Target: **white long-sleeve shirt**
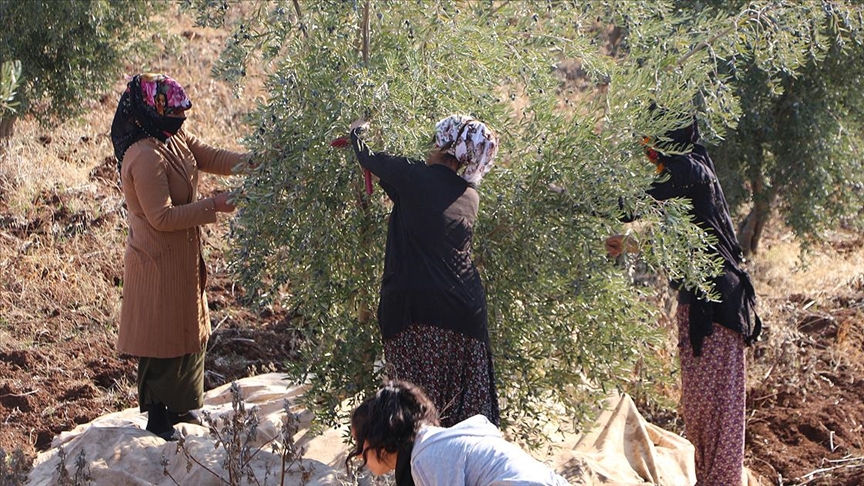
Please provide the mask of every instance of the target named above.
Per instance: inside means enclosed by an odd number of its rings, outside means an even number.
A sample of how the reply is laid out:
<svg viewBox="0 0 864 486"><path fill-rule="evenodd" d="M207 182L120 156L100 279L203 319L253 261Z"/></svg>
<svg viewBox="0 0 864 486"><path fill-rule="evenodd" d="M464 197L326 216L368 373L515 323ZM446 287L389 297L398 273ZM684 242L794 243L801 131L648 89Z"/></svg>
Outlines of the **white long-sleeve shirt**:
<svg viewBox="0 0 864 486"><path fill-rule="evenodd" d="M456 485L477 486L568 486L568 482L545 465L532 457L516 445L505 440L498 429L482 415L476 415L449 428L423 426L418 433L411 454L411 472L416 486L451 486Z"/></svg>

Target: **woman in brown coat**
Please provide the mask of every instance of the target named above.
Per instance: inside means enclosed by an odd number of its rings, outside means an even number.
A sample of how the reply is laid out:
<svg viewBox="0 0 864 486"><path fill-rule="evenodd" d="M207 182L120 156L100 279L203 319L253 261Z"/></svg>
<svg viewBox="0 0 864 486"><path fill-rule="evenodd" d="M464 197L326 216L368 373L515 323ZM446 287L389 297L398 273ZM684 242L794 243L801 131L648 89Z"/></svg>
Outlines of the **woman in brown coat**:
<svg viewBox="0 0 864 486"><path fill-rule="evenodd" d="M249 156L207 146L181 127L191 103L180 85L170 77L159 74L141 74L133 77L121 98L112 126L111 135L128 209L129 231L124 259L125 264L118 346L119 352L138 357L138 388L140 410L148 412L147 429L169 441L174 435L174 423L197 420L193 411L203 405L204 356L210 329L207 300L204 292L207 274L201 251L201 225L216 222L216 213L234 211L229 194L222 193L211 198L199 199L197 189L199 171L230 176L234 167L249 163Z"/></svg>

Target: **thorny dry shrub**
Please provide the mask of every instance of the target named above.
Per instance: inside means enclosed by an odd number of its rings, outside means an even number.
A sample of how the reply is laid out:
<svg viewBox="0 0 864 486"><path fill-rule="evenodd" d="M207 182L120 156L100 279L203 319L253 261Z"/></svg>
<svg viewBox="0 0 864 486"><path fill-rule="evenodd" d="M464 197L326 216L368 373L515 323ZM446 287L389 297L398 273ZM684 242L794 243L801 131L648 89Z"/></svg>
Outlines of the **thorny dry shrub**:
<svg viewBox="0 0 864 486"><path fill-rule="evenodd" d="M18 448L8 457L4 450L0 447L0 486L22 486L26 484L31 467L31 462ZM71 476L67 468L67 454L61 445L58 449L59 462L56 468L58 475L57 486L85 486L91 484L92 480L90 469L83 450L77 456L74 464L75 470Z"/></svg>
<svg viewBox="0 0 864 486"><path fill-rule="evenodd" d="M300 422L292 410L289 399L284 400L282 422L278 435L257 445L259 421L257 405L247 410L239 385L234 381L230 389L232 400L232 412L225 418L216 417L205 411L204 419L215 449L224 448L226 455L221 465L228 474L227 478L221 476L193 454L186 445L186 436L181 433L177 445L177 453L187 462L187 470L196 467L204 468L222 483L232 486L247 484L264 485L273 484L284 486L289 475L299 476L299 485L307 484L314 470L312 466L303 463L302 458L306 451L295 443L294 438L300 427ZM0 486L22 486L26 483L32 466L30 461L21 450L17 449L9 455L0 447ZM69 459L61 445L58 449L57 486L86 486L93 483L89 464L83 451L74 459L74 473L70 474L67 464ZM258 479L252 461L261 461L259 453L268 448L278 459L266 462L264 476ZM180 485L168 470L169 460L163 456L162 462L163 472L176 484Z"/></svg>
<svg viewBox="0 0 864 486"><path fill-rule="evenodd" d="M177 453L182 455L187 464L187 468L200 467L209 472L225 484L235 486L245 484L268 485L271 479L277 480L274 484L284 486L291 469L295 466L300 478L300 485L307 484L313 471L312 467L303 463L302 459L305 449L296 445L293 438L299 429L299 421L292 411L290 402L286 399L283 403L282 424L278 435L258 445L259 421L257 405L247 410L240 386L233 381L230 388L232 399L232 412L221 418L204 411L202 417L217 450L221 446L225 451L225 458L221 465L228 474L227 478L221 476L194 455L187 446L186 437L182 433L178 441ZM266 461L264 478L257 477L252 460L261 460L258 453L268 448L279 459L279 463ZM165 475L179 485L169 472L167 467L170 462L163 458L162 463Z"/></svg>
<svg viewBox="0 0 864 486"><path fill-rule="evenodd" d="M0 447L0 485L5 486L16 486L25 484L27 477L32 466L30 461L20 449L16 449L8 454Z"/></svg>
<svg viewBox="0 0 864 486"><path fill-rule="evenodd" d="M57 486L86 486L92 484L92 479L89 467L83 449L76 457L74 465L75 469L74 474L70 476L66 466L67 458L65 451L62 446L58 448L59 462L57 468L59 473Z"/></svg>

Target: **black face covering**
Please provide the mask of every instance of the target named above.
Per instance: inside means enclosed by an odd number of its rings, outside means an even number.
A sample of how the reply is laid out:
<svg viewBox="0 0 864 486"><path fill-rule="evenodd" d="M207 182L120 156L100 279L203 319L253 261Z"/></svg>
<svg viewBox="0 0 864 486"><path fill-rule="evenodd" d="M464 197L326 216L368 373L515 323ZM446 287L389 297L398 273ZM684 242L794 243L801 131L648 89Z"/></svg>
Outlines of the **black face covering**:
<svg viewBox="0 0 864 486"><path fill-rule="evenodd" d="M413 442L399 450L397 457L397 461L394 474L394 478L397 486L415 486L411 470L411 454L413 450Z"/></svg>
<svg viewBox="0 0 864 486"><path fill-rule="evenodd" d="M159 128L164 132L170 133L171 135L175 135L180 129L185 121L185 117L181 118L179 117L163 117L156 122L156 123Z"/></svg>
<svg viewBox="0 0 864 486"><path fill-rule="evenodd" d="M688 153L693 149L694 145L698 143L700 137L697 120L695 115L687 115L681 114L681 118L685 119L689 118L690 123L684 125L669 131L655 141L655 147L662 152L667 153L683 152ZM658 106L653 103L649 106L649 110L655 118L660 118L671 113L666 109Z"/></svg>

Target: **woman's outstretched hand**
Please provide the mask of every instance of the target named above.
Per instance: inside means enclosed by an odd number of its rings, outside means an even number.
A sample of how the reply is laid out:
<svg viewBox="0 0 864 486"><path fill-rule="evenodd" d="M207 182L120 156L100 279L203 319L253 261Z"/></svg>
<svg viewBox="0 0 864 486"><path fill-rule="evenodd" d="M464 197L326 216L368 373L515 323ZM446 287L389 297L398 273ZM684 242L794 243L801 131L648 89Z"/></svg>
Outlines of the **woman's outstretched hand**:
<svg viewBox="0 0 864 486"><path fill-rule="evenodd" d="M356 130L364 131L369 128L369 122L362 117L359 117L352 122L349 126L349 132L353 133L355 129ZM368 169L364 168L364 179L365 191L367 195L371 195L373 191L372 174Z"/></svg>
<svg viewBox="0 0 864 486"><path fill-rule="evenodd" d="M361 117L354 120L349 126L349 132L355 130L353 129L359 128L362 130L367 130L369 127L369 122Z"/></svg>
<svg viewBox="0 0 864 486"><path fill-rule="evenodd" d="M330 142L330 146L336 148L344 148L350 145L350 140L349 136L342 136L334 139ZM368 129L369 125L368 121L367 121L362 118L358 118L352 122L349 126L349 133L358 128L362 130Z"/></svg>
<svg viewBox="0 0 864 486"><path fill-rule="evenodd" d="M244 174L248 174L261 165L257 160L253 158L252 154L248 154L245 161L241 162L233 167L231 171L232 175Z"/></svg>
<svg viewBox="0 0 864 486"><path fill-rule="evenodd" d="M232 212L236 209L235 200L234 201L235 195L231 192L224 192L220 193L213 197L214 204L216 212L223 212L228 213Z"/></svg>

